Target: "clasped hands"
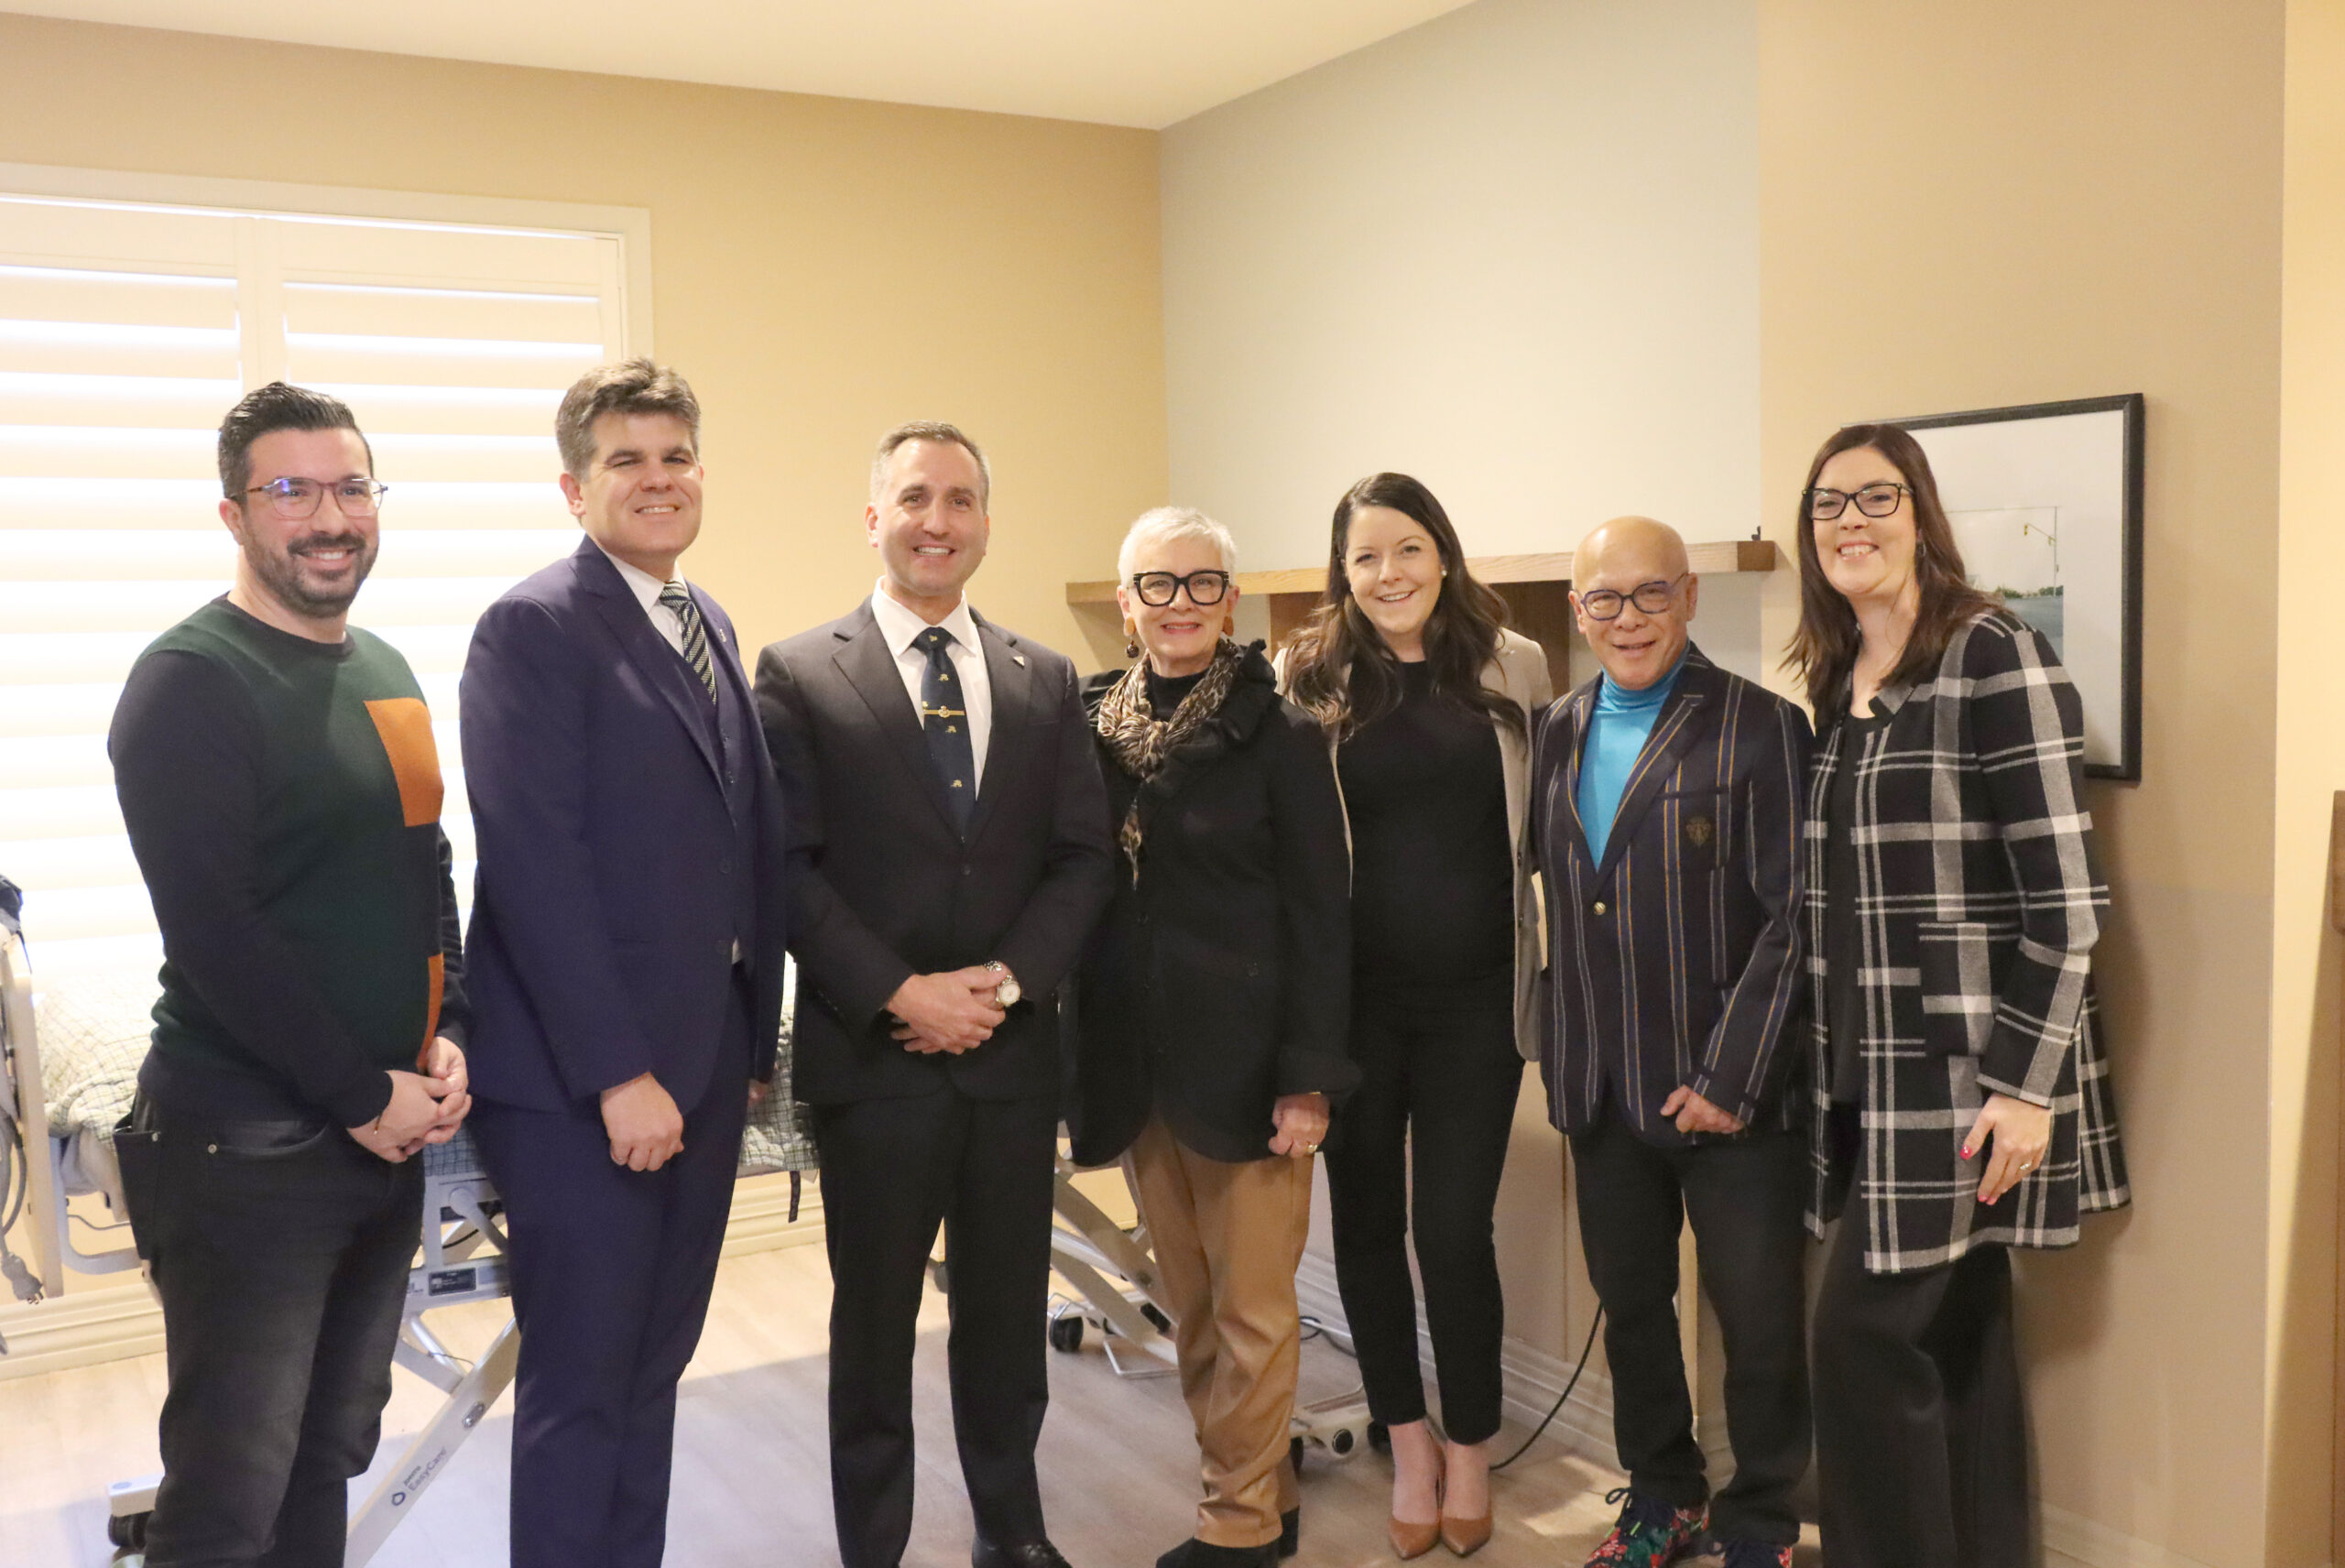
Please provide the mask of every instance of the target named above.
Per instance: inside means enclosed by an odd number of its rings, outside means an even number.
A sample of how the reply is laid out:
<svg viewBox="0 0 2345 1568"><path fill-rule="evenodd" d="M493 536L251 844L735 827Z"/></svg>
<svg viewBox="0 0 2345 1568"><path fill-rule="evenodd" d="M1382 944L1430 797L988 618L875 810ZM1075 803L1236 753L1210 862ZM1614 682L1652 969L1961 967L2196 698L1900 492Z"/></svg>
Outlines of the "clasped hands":
<svg viewBox="0 0 2345 1568"><path fill-rule="evenodd" d="M387 1162L401 1163L429 1145L444 1143L453 1138L471 1108L467 1070L463 1050L448 1038L436 1037L422 1054L420 1072L390 1071L391 1100L374 1122L347 1129L354 1141Z"/></svg>
<svg viewBox="0 0 2345 1568"><path fill-rule="evenodd" d="M1007 1015L993 1000L1003 975L978 964L954 971L908 976L888 1001L885 1010L896 1019L890 1033L906 1050L923 1054L961 1054L987 1041Z"/></svg>

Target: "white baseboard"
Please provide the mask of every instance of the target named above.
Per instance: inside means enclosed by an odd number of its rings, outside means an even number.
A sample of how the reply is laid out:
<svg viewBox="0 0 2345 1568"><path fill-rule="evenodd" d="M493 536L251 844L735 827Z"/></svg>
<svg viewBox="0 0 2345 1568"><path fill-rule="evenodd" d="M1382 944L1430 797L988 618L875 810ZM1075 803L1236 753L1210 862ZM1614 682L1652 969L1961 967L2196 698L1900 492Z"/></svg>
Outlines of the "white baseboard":
<svg viewBox="0 0 2345 1568"><path fill-rule="evenodd" d="M163 1323L159 1305L144 1282L92 1286L40 1303L0 1305L0 1334L10 1353L0 1356L0 1380L29 1377L159 1352L163 1349ZM753 1179L736 1186L723 1248L725 1258L819 1242L823 1233L818 1189L812 1181L805 1181L798 1220L789 1220L789 1181L783 1177Z"/></svg>
<svg viewBox="0 0 2345 1568"><path fill-rule="evenodd" d="M2205 1562L2135 1538L2065 1509L2047 1504L2039 1508L2045 1568L2212 1568Z"/></svg>
<svg viewBox="0 0 2345 1568"><path fill-rule="evenodd" d="M133 1283L98 1286L32 1305L14 1303L0 1308L0 1339L5 1339L10 1352L0 1359L0 1379L24 1377L162 1351L163 1333L161 1308L142 1279Z"/></svg>

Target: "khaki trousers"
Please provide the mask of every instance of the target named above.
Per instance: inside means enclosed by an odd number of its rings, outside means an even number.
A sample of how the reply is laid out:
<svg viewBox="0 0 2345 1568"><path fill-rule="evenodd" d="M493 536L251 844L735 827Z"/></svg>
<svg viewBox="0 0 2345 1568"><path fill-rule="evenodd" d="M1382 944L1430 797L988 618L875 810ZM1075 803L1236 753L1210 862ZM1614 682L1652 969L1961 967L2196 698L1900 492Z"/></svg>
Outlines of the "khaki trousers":
<svg viewBox="0 0 2345 1568"><path fill-rule="evenodd" d="M1282 1513L1299 1505L1297 1482L1287 1457L1299 1363L1300 1330L1293 1279L1307 1239L1312 1161L1279 1157L1231 1164L1208 1159L1182 1146L1153 1116L1124 1160L1172 1311L1182 1388L1197 1432L1205 1494L1194 1534L1207 1544L1237 1548L1259 1547L1279 1538Z"/></svg>

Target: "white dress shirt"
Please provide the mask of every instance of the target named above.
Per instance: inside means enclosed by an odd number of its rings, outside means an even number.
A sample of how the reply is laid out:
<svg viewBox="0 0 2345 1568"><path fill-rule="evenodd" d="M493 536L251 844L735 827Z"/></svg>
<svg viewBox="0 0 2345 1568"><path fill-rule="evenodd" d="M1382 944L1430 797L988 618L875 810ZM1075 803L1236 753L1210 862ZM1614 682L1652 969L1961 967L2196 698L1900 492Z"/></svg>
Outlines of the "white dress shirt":
<svg viewBox="0 0 2345 1568"><path fill-rule="evenodd" d="M666 583L604 550L605 554L642 605L651 624L668 644L681 656L685 652L682 623L675 610L658 603Z"/></svg>
<svg viewBox="0 0 2345 1568"><path fill-rule="evenodd" d="M989 743L991 714L990 683L976 625L965 596L939 625L954 638L947 655L962 689L971 737L976 786L981 789ZM916 716L922 706L922 687L928 663L927 655L912 644L929 624L887 593L884 582L872 593L871 606L878 629L894 659Z"/></svg>

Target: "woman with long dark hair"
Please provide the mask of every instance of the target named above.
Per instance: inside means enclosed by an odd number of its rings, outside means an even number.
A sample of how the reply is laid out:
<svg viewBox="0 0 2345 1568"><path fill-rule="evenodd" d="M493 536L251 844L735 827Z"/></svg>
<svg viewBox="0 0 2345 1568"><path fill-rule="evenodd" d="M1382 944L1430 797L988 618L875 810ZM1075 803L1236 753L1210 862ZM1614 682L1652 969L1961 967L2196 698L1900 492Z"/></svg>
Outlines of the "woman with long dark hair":
<svg viewBox="0 0 2345 1568"><path fill-rule="evenodd" d="M1413 477L1379 473L1351 487L1335 508L1325 596L1282 659L1287 694L1321 722L1335 750L1352 843L1353 1055L1363 1074L1326 1152L1338 1282L1372 1414L1390 1431L1395 1474L1390 1532L1397 1554L1413 1558L1441 1541L1464 1556L1490 1534L1486 1443L1500 1428L1502 1310L1492 1218L1524 1061L1537 1051L1532 1001L1541 953L1528 839L1528 721L1554 696L1546 658L1536 643L1507 629L1504 601L1470 575L1456 530L1437 499ZM1442 1394L1445 1443L1427 1425L1407 1248L1412 1226Z"/></svg>
<svg viewBox="0 0 2345 1568"><path fill-rule="evenodd" d="M1991 1568L2031 1562L2024 1410L2012 1330L2010 1247L2072 1246L2082 1213L2120 1207L2130 1199L2091 985L2091 955L2109 902L2082 795L2083 712L2076 689L2044 636L1969 583L1925 452L1903 430L1870 424L1840 430L1816 452L1801 495L1801 622L1787 660L1805 679L1820 741L1810 783L1807 868L1813 1015L1813 1230L1839 1216L1813 1321L1813 1374L1824 1552L1835 1568Z"/></svg>

